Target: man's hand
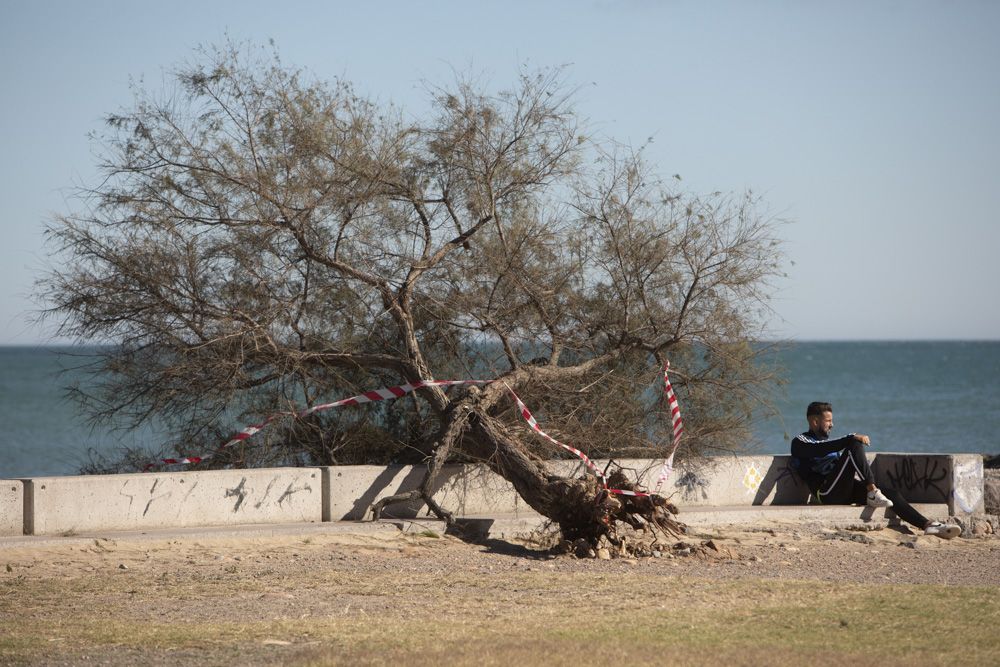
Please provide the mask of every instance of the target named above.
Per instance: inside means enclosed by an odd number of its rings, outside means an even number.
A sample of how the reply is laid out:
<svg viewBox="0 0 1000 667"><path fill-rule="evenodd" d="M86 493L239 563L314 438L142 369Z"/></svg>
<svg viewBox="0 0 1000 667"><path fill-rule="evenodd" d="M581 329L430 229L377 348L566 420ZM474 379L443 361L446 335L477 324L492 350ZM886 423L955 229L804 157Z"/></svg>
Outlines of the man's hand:
<svg viewBox="0 0 1000 667"><path fill-rule="evenodd" d="M862 434L854 434L854 438L859 441L865 446L870 446L870 440L869 436Z"/></svg>

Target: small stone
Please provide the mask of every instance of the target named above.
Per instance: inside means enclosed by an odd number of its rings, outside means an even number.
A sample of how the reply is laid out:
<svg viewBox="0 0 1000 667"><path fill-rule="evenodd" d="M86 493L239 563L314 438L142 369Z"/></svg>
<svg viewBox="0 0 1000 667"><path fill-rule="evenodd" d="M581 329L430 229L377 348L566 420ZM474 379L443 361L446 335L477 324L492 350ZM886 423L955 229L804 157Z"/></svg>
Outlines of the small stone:
<svg viewBox="0 0 1000 667"><path fill-rule="evenodd" d="M662 552L658 550L654 550L652 553L652 557L655 558L661 558L662 556Z"/></svg>
<svg viewBox="0 0 1000 667"><path fill-rule="evenodd" d="M689 547L685 547L676 549L676 554L680 556L687 556L692 553L692 549Z"/></svg>
<svg viewBox="0 0 1000 667"><path fill-rule="evenodd" d="M123 570L127 570L129 569L128 566L122 563L123 564L119 564L118 569Z"/></svg>
<svg viewBox="0 0 1000 667"><path fill-rule="evenodd" d="M899 542L899 546L911 549L917 549L918 547L917 543L914 539L914 541L907 541Z"/></svg>
<svg viewBox="0 0 1000 667"><path fill-rule="evenodd" d="M6 564L6 571L9 573L13 571L13 569L11 565L10 564Z"/></svg>
<svg viewBox="0 0 1000 667"><path fill-rule="evenodd" d="M985 521L973 521L972 532L975 535L989 535L993 533L993 529L989 522Z"/></svg>
<svg viewBox="0 0 1000 667"><path fill-rule="evenodd" d="M784 546L783 549L787 552L796 553L800 551L800 549L796 547L788 546Z"/></svg>
<svg viewBox="0 0 1000 667"><path fill-rule="evenodd" d="M596 550L596 557L601 560L611 560L611 555L609 549L603 547Z"/></svg>

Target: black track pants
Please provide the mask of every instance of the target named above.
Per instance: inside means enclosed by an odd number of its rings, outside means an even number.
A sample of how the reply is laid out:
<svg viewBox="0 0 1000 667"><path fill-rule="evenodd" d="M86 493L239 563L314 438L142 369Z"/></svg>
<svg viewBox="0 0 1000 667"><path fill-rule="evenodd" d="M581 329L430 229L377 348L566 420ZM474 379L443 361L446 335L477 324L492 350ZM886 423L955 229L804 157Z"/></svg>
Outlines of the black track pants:
<svg viewBox="0 0 1000 667"><path fill-rule="evenodd" d="M824 478L817 495L822 504L867 504L867 485L874 482L874 475L867 461L862 443L856 441L853 445L842 451L836 467ZM922 530L929 521L910 505L900 493L894 489L884 486L879 488L893 503L892 511L901 519ZM862 478L860 482L855 476Z"/></svg>

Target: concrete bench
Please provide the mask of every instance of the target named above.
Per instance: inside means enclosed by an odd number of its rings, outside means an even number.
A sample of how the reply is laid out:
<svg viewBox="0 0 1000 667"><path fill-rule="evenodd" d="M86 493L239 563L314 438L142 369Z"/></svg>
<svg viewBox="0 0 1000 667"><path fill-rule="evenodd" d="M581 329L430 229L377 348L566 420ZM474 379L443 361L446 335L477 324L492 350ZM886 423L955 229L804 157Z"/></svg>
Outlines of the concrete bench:
<svg viewBox="0 0 1000 667"><path fill-rule="evenodd" d="M364 518L368 507L380 498L417 488L425 473L422 466L341 466L312 468L288 468L53 477L0 481L0 535L55 535L98 530L141 530L182 527L357 520ZM753 508L795 506L806 508L810 494L783 456L731 456L711 458L676 468L662 492L693 517L742 510L748 518ZM913 503L935 505L955 516L983 512L983 458L972 454L911 454L877 453L871 459L878 483L895 487ZM505 517L538 518L506 481L482 465L447 465L436 482L434 499L461 518ZM646 487L653 488L663 460L629 459L615 462ZM427 514L421 501L386 508L390 517L411 518ZM564 475L585 474L581 462L564 460L549 463L553 473ZM835 511L809 507L809 511Z"/></svg>
<svg viewBox="0 0 1000 667"><path fill-rule="evenodd" d="M24 483L19 480L0 480L0 535L19 535L23 533L24 506Z"/></svg>
<svg viewBox="0 0 1000 667"><path fill-rule="evenodd" d="M730 456L709 458L692 465L677 466L663 491L682 507L743 507L777 505L807 505L811 493L790 465L791 456ZM912 454L878 453L869 455L878 484L895 487L913 504L946 505L948 514L959 516L983 512L983 472L981 456L973 454ZM370 504L384 497L418 488L425 469L414 466L341 466L323 468L324 521L361 519ZM444 467L436 483L434 498L444 507L462 517L533 514L507 481L480 465ZM648 488L653 488L663 461L643 459L627 459L614 462ZM403 518L414 517L426 511L422 503L416 501L407 506L392 506L389 515ZM572 461L559 461L550 463L550 469L557 474L584 474L583 464ZM603 469L608 461L595 461Z"/></svg>
<svg viewBox="0 0 1000 667"><path fill-rule="evenodd" d="M714 457L690 467L679 468L673 482L679 504L686 505L792 505L807 504L810 499L809 490L792 468L790 456L738 456L734 457ZM868 453L868 458L876 478L877 485L895 488L911 503L947 504L949 514L959 516L983 512L983 473L982 456L975 454Z"/></svg>
<svg viewBox="0 0 1000 667"><path fill-rule="evenodd" d="M317 468L272 468L264 469L46 477L24 480L23 533L30 535L54 535L99 530L137 530L178 527L300 522L320 522L322 508L320 473Z"/></svg>

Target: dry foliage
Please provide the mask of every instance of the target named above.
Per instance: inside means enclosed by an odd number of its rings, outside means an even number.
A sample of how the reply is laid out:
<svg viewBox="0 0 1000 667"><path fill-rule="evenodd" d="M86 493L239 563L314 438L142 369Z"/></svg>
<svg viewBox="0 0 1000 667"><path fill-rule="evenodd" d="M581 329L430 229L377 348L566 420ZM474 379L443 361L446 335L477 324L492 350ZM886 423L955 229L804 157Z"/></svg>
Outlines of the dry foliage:
<svg viewBox="0 0 1000 667"><path fill-rule="evenodd" d="M354 410L331 411L266 430L248 446L218 451L210 466L429 461L430 478L446 460L481 460L512 481L531 506L568 528L575 515L569 499L597 494L595 481L551 479L540 462L554 453L520 424L506 388L519 392L548 431L595 456L656 456L669 439L670 424L661 395L659 368L669 355L688 422L683 458L710 448L733 448L746 436L748 412L772 376L758 361L757 328L779 257L772 223L753 194L693 196L666 186L643 161L641 152L586 137L560 70L523 72L511 88L491 93L468 81L430 90L431 113L419 120L362 97L345 81L318 82L253 48L233 45L200 53L198 61L175 72L176 90L160 95L138 89L133 107L109 117L101 140L104 181L81 194L78 212L54 221L48 228L57 265L39 286L64 337L109 344L93 367L101 386L79 394L95 418L135 424L154 418L168 422L179 436L172 446L181 455L211 451L237 428L272 413L420 378L496 378L482 390L427 388L407 398ZM593 537L610 529L593 515L571 530Z"/></svg>

